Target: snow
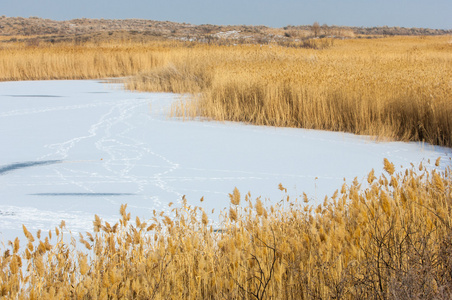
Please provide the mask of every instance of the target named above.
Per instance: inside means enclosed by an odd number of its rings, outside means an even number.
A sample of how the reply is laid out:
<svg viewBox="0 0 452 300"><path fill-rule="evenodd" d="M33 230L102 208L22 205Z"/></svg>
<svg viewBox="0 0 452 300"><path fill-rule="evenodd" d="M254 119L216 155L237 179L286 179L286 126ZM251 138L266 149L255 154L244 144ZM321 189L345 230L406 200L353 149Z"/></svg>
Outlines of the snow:
<svg viewBox="0 0 452 300"><path fill-rule="evenodd" d="M240 32L242 31L232 30L231 31L221 32L219 32L213 35L215 37L226 39L228 38L237 39L240 37Z"/></svg>
<svg viewBox="0 0 452 300"><path fill-rule="evenodd" d="M323 201L324 195L330 195L342 185L344 178L349 182L356 177L363 183L369 171L374 168L377 174L381 174L383 158L387 158L399 168L430 160L434 162L438 156L443 156L441 168L450 163L451 149L415 143L387 142L375 142L366 137L342 133L299 129L263 127L242 124L168 119L167 113L172 102L180 99L180 95L159 93L136 93L123 90L122 85L96 81L36 81L32 82L0 82L0 240L6 241L22 234L22 223L31 231L52 229L64 220L71 233L91 231L94 214L112 223L118 221L120 204L128 203L128 211L144 220L149 219L153 210L169 212L169 202L179 203L184 194L190 204L201 206L210 213L210 218L216 222L220 210L229 206L229 195L236 186L244 196L249 190L253 197L261 196L275 202L280 201L284 195L277 188L281 182L291 196L298 196L305 191L314 203ZM198 201L204 195L204 202Z"/></svg>

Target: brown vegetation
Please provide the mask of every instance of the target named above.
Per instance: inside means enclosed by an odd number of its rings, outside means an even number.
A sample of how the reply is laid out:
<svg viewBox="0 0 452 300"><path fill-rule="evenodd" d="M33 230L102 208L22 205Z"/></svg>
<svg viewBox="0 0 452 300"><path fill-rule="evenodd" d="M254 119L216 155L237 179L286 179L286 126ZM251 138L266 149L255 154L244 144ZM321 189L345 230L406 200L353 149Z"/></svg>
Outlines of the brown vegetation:
<svg viewBox="0 0 452 300"><path fill-rule="evenodd" d="M417 28L381 27L365 28L361 27L331 26L324 24L320 27L318 23L314 26L309 25L297 26L289 25L283 28L272 28L264 26L251 26L239 25L235 26L197 25L164 21L158 21L138 19L115 20L103 19L76 19L65 21L57 21L35 17L25 18L0 16L0 36L5 36L12 41L19 40L23 41L29 38L36 38L43 41L58 42L66 42L72 40L78 40L95 42L123 38L137 42L173 39L187 41L195 41L207 43L215 42L220 43L253 43L264 44L274 42L291 42L301 39L316 37L334 37L338 38L361 37L379 37L393 35L421 35L425 36L451 34L451 30Z"/></svg>
<svg viewBox="0 0 452 300"><path fill-rule="evenodd" d="M75 238L68 245L64 232L64 222L52 232L33 235L24 227L24 233L28 241L21 251L19 238L10 242L0 258L0 296L10 299L62 298L85 299L109 298L158 299L178 298L199 299L235 298L252 299L390 299L446 299L452 296L451 170L430 171L423 167L396 174L391 163L385 159L386 174L377 179L372 170L364 187L356 180L317 206L310 205L310 199L285 199L270 208L258 198L253 201L249 193L243 199L236 189L231 195L231 207L225 214L219 230L215 230L202 209L187 206L185 201L168 216L155 212L153 218L144 222L137 218L132 226L124 205L121 209L122 220L112 225L95 218L93 232L78 237L85 250L76 245ZM332 37L337 35L353 37L362 33L350 29L327 26L315 27L320 38L314 40L311 26L291 26L281 29L248 26L236 27L197 26L194 32L192 25L137 20L127 21L134 26L151 26L136 33L132 27L115 31L112 26L123 23L107 20L75 20L55 23L55 32L50 22L36 18L0 18L0 30L16 36L0 37L0 80L77 79L135 76L127 82L130 89L192 93L192 101L179 103L173 107L173 115L248 122L263 125L288 126L344 131L452 146L452 106L450 102L452 67L450 36L343 40Z"/></svg>
<svg viewBox="0 0 452 300"><path fill-rule="evenodd" d="M47 43L16 43L7 44L0 48L0 81L10 80L38 80L61 79L84 79L118 77L133 75L146 70L150 70L162 64L166 52L165 45L159 44L154 46L137 43L120 42L112 43L61 43L54 45Z"/></svg>
<svg viewBox="0 0 452 300"><path fill-rule="evenodd" d="M122 40L85 42L78 40L56 44L34 39L18 42L0 44L0 80L77 79L136 76L128 82L127 87L136 90L188 93L196 95L191 102L182 103L173 108L173 115L187 117L204 117L212 119L246 122L261 125L299 127L348 132L408 141L423 141L438 145L452 146L452 106L450 100L452 89L449 80L452 76L452 65L450 36L438 37L396 37L381 39L360 39L340 40L331 38L307 39L285 43L281 42L264 45L245 44L237 45L206 44L194 42L168 41L138 42L126 40L126 34Z"/></svg>
<svg viewBox="0 0 452 300"><path fill-rule="evenodd" d="M176 41L142 42L128 41L125 36L119 40L87 42L77 40L68 42L54 43L31 39L24 42L11 42L0 44L0 80L79 79L122 77L141 74L128 81L127 87L136 90L190 93L196 96L193 101L182 103L173 108L174 115L188 117L204 117L212 119L246 122L262 125L299 127L348 132L408 141L423 141L438 145L452 146L452 107L449 100L452 90L449 80L452 76L452 66L450 37L396 37L381 39L360 39L340 40L331 38L309 39L284 43L227 45Z"/></svg>
<svg viewBox="0 0 452 300"><path fill-rule="evenodd" d="M196 47L183 52L171 59L171 63L136 77L126 85L131 89L195 94L193 101L181 103L173 107L173 115L192 118L203 117L218 120L238 121L262 125L298 127L348 132L408 141L424 141L432 144L452 146L452 106L450 100L452 89L449 80L452 76L452 66L450 37L420 38L403 37L374 40L349 40L313 39L284 47L276 45L266 47L249 45L233 47Z"/></svg>
<svg viewBox="0 0 452 300"><path fill-rule="evenodd" d="M395 173L393 165L385 159L386 174L377 179L372 170L364 186L356 180L349 186L345 185L319 205L312 205L305 195L301 200L285 197L276 205L269 207L258 198L253 201L249 193L243 198L237 189L230 195L231 205L220 226L221 230L214 230L202 208L188 207L184 198L181 208L174 208L171 216L155 212L151 220L145 222L137 218L132 225L125 205L121 207L122 220L113 225L103 222L96 216L94 223L94 232L79 236L79 249L73 236L70 245L64 241L64 224L49 233L39 232L34 236L24 227L24 233L28 240L23 251L19 251L20 240L11 241L0 258L0 295L6 299L124 299L399 299L449 299L452 295L452 182L450 168L443 172L429 171L421 165L403 173ZM286 189L280 184L281 192ZM80 250L82 244L87 250Z"/></svg>

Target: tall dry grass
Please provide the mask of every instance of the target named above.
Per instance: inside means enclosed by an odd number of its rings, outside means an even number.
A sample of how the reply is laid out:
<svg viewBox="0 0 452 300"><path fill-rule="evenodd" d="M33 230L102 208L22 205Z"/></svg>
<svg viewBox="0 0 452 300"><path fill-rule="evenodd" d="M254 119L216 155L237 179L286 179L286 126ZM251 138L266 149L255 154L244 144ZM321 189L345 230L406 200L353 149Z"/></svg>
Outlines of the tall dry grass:
<svg viewBox="0 0 452 300"><path fill-rule="evenodd" d="M145 222L137 217L133 223L125 205L120 208L122 217L117 224L108 224L96 216L94 223L94 232L78 236L78 247L74 236L70 244L65 242L64 223L48 233L40 232L34 235L23 227L27 242L12 241L0 257L0 295L6 299L271 299L450 299L452 293L452 181L450 168L442 172L421 167L396 174L392 163L384 161L386 173L377 178L372 170L364 185L356 180L349 186L344 186L318 206L311 205L309 199L290 199L286 196L276 205L269 207L259 198L253 200L249 193L243 197L236 188L230 195L231 206L225 213L220 230L214 231L207 215L201 208L188 206L184 198L181 207L174 208L172 217L154 211L154 216Z"/></svg>
<svg viewBox="0 0 452 300"><path fill-rule="evenodd" d="M54 44L41 42L36 44L24 42L0 44L0 81L33 80L76 79L87 79L117 77L123 77L133 75L143 71L152 69L165 63L165 44L148 45L124 42L86 43L62 43Z"/></svg>
<svg viewBox="0 0 452 300"><path fill-rule="evenodd" d="M298 127L348 132L407 141L423 141L438 145L452 146L452 86L450 82L452 75L452 45L449 37L419 38L398 37L373 40L336 40L331 44L318 40L312 40L323 50L277 46L244 45L235 47L200 47L188 50L169 64L134 78L127 86L132 89L196 94L192 102L178 104L173 109L173 115L192 118L203 117L218 120L238 121L261 125Z"/></svg>
<svg viewBox="0 0 452 300"><path fill-rule="evenodd" d="M408 141L423 141L438 145L452 146L452 86L450 82L452 75L452 45L450 36L435 37L400 37L368 40L364 39L345 40L321 39L306 40L285 45L234 45L225 46L186 42L166 41L141 43L121 40L100 42L34 43L21 42L0 44L0 80L77 79L136 76L127 83L128 89L148 91L161 91L194 94L193 101L176 105L173 110L174 115L188 117L202 117L218 120L239 121L262 125L299 127L341 131Z"/></svg>

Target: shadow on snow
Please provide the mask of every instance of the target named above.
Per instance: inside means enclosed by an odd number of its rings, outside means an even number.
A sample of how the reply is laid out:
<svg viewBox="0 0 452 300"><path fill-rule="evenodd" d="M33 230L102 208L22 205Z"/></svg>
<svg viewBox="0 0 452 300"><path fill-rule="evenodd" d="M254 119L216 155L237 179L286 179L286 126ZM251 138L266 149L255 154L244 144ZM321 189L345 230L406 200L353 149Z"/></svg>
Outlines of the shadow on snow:
<svg viewBox="0 0 452 300"><path fill-rule="evenodd" d="M16 163L4 166L0 166L0 175L2 175L6 173L20 169L38 166L42 166L54 164L63 162L60 160L48 160L46 161L38 161L24 162Z"/></svg>

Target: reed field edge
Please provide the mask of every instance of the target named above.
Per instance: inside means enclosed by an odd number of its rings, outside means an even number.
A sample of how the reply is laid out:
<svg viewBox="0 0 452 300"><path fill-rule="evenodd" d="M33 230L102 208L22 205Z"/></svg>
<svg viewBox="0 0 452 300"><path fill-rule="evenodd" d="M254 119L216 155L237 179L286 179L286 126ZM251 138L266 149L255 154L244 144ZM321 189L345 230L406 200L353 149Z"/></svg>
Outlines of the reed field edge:
<svg viewBox="0 0 452 300"><path fill-rule="evenodd" d="M443 146L452 146L452 105L450 100L452 71L452 38L448 35L436 37L396 37L377 39L311 39L283 44L255 44L223 45L173 41L140 42L120 40L97 42L28 43L24 42L0 44L0 80L36 80L108 78L117 77L128 78L126 85L128 89L142 91L158 91L193 94L192 101L187 101L174 105L171 115L186 118L198 117L222 121L236 121L262 125L306 128L347 132L404 141L420 141Z"/></svg>
<svg viewBox="0 0 452 300"><path fill-rule="evenodd" d="M306 195L297 200L285 195L277 205L269 206L259 197L253 199L250 193L243 196L236 188L230 195L230 209L223 212L220 226L215 231L206 213L202 208L188 206L184 198L180 207L174 206L171 215L155 212L151 220L132 219L125 206L121 206L121 219L115 224L104 223L97 215L93 222L94 232L71 237L72 243L65 242L65 223L48 232L31 233L23 226L26 241L10 241L0 257L0 295L6 299L181 299L237 299L408 299L449 299L452 295L452 248L451 237L452 189L451 170L437 171L421 166L397 173L393 164L384 159L385 173L377 178L372 170L363 184L356 180L348 186L344 185L320 205L312 205ZM279 189L284 192L285 188L280 184Z"/></svg>
<svg viewBox="0 0 452 300"><path fill-rule="evenodd" d="M349 186L345 185L322 204L314 207L306 196L299 199L285 198L278 204L268 208L261 198L252 198L249 193L243 197L237 189L230 194L231 208L224 213L220 228L214 228L201 207L175 206L171 215L155 212L153 219L144 221L136 218L133 225L125 206L121 207L122 220L110 225L95 216L94 232L70 238L73 243L67 243L64 222L55 230L33 234L23 227L27 241L9 241L0 257L0 295L7 299L50 299L54 298L91 299L105 298L168 299L180 298L193 299L241 298L246 299L354 299L358 298L447 299L452 296L451 170L447 168L443 171L429 170L421 165L401 173L395 173L393 165L385 159L385 173L378 178L371 171L365 184L356 180ZM371 40L312 39L311 44L227 46L174 42L130 43L125 42L40 44L11 43L0 46L0 80L83 79L115 77L128 77L127 88L134 90L189 93L193 99L173 105L172 116L237 121L263 125L298 127L350 132L407 141L422 141L451 147L452 122L451 85L452 72L451 36L436 37L399 37Z"/></svg>
<svg viewBox="0 0 452 300"><path fill-rule="evenodd" d="M312 49L275 46L243 46L235 48L207 48L189 53L186 58L133 78L126 86L131 89L195 94L191 102L181 102L173 106L172 116L188 118L204 118L222 121L235 121L261 125L305 128L346 132L404 141L422 141L436 145L452 146L452 106L450 101L452 68L450 37L437 38L390 38L379 40L313 40Z"/></svg>

